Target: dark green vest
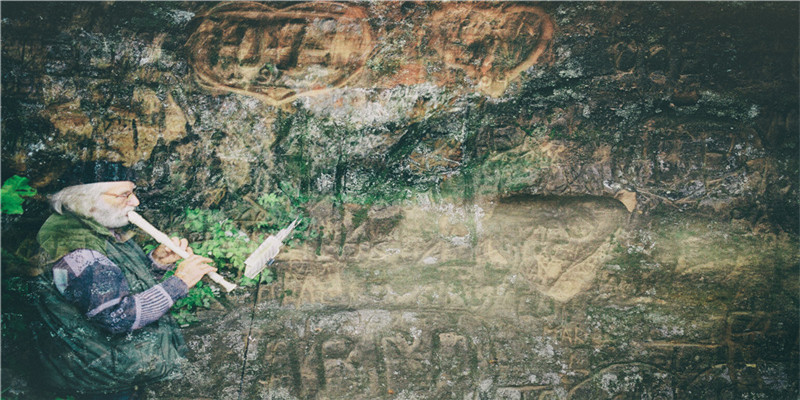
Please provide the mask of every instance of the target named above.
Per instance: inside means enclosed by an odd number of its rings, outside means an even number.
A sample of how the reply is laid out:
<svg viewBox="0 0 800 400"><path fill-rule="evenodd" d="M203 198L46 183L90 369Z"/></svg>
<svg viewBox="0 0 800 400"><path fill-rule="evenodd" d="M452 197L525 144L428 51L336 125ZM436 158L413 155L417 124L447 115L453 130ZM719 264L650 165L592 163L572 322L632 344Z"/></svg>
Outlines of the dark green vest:
<svg viewBox="0 0 800 400"><path fill-rule="evenodd" d="M52 265L65 255L80 248L95 250L105 255L122 269L133 293L141 292L157 284L150 270L150 260L133 240L117 241L108 229L91 220L66 213L52 215L44 224L37 237L45 257L44 272L35 280L32 292L36 295L36 305L41 315L41 325L34 332L43 366L41 373L42 381L59 390L82 393L101 393L125 390L140 384L160 380L178 371L184 348L183 339L171 316L167 315L145 327L126 334L112 334L93 324L86 316L65 300L52 281Z"/></svg>

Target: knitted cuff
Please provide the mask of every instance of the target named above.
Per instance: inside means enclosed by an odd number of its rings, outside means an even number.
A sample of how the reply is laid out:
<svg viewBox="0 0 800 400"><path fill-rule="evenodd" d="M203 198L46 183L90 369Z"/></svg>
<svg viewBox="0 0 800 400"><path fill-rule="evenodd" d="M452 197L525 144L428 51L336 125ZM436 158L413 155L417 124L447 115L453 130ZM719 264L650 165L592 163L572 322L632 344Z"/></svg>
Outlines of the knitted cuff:
<svg viewBox="0 0 800 400"><path fill-rule="evenodd" d="M163 289L169 294L173 301L177 300L186 296L189 289L185 282L179 278L174 276L172 276L161 283Z"/></svg>

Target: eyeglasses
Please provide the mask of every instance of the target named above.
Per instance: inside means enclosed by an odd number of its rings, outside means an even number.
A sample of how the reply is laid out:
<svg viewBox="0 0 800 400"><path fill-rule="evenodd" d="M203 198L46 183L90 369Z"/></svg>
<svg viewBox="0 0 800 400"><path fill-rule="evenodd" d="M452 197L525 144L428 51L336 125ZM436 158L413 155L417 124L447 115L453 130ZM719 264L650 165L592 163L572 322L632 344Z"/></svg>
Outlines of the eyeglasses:
<svg viewBox="0 0 800 400"><path fill-rule="evenodd" d="M131 197L135 196L135 193L132 191L127 191L120 194L108 193L102 193L105 195L123 199L127 201L131 199Z"/></svg>

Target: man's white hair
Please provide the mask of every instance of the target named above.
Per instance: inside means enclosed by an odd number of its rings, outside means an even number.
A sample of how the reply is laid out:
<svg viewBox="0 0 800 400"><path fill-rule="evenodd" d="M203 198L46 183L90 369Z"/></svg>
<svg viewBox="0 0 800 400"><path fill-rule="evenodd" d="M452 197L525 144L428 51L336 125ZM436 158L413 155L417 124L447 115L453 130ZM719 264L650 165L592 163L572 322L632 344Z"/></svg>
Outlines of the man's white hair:
<svg viewBox="0 0 800 400"><path fill-rule="evenodd" d="M50 197L50 202L53 208L57 213L61 214L65 211L70 211L85 217L91 217L96 208L101 196L113 187L114 182L100 182L98 183L85 184L70 186L65 188Z"/></svg>
<svg viewBox="0 0 800 400"><path fill-rule="evenodd" d="M111 190L117 182L100 182L95 183L71 186L63 189L50 197L50 201L53 208L57 213L62 214L66 211L72 212L84 217L94 219L102 225L111 228L116 228L124 226L128 224L127 213L135 208L134 206L125 206L119 207L111 205L103 201L101 196Z"/></svg>

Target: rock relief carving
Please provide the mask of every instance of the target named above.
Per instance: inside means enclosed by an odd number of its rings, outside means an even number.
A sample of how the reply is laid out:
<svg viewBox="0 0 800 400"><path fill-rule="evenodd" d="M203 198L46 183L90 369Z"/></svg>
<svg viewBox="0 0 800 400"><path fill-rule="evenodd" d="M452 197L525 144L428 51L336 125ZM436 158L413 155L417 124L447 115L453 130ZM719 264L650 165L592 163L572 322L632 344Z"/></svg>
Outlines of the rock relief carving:
<svg viewBox="0 0 800 400"><path fill-rule="evenodd" d="M349 290L351 284L343 280L341 272L342 266L331 263L312 264L297 262L292 264L284 270L283 289L292 296L286 296L283 300L285 304L298 304L321 303L328 301L339 301L349 303L351 300L349 296L353 291Z"/></svg>
<svg viewBox="0 0 800 400"><path fill-rule="evenodd" d="M430 381L430 375L429 368L425 367L431 362L428 359L430 349L421 337L409 337L404 334L397 333L396 335L384 337L380 343L389 388L413 388L415 382Z"/></svg>
<svg viewBox="0 0 800 400"><path fill-rule="evenodd" d="M622 363L609 366L599 371L570 390L567 399L612 399L637 396L635 397L649 398L670 399L674 397L674 388L672 382L672 376L667 372L651 365L642 363Z"/></svg>
<svg viewBox="0 0 800 400"><path fill-rule="evenodd" d="M198 82L208 89L224 92L232 92L255 97L271 105L285 104L301 96L319 95L355 82L360 75L370 55L380 53L380 44L375 42L365 9L355 4L328 2L301 3L282 8L254 2L231 2L214 7L202 17L199 26L188 41L191 64ZM524 4L460 3L446 3L420 24L413 27L416 42L405 46L400 57L401 70L379 85L412 84L432 80L441 85L467 85L492 96L500 96L508 85L525 70L539 62L545 54L553 37L554 25L549 16L539 8Z"/></svg>
<svg viewBox="0 0 800 400"><path fill-rule="evenodd" d="M548 48L554 33L554 24L548 15L539 8L524 4L503 4L475 2L448 3L440 10L431 15L432 25L428 40L430 48L435 51L447 67L458 70L463 70L468 78L478 83L477 87L481 91L495 97L501 95L511 81L523 71L536 64Z"/></svg>
<svg viewBox="0 0 800 400"><path fill-rule="evenodd" d="M279 9L266 4L253 2L232 2L219 5L208 12L189 40L190 62L199 83L210 89L238 93L256 97L273 106L289 102L301 95L314 95L345 85L360 72L373 45L372 34L363 8L350 4L327 2L302 3Z"/></svg>
<svg viewBox="0 0 800 400"><path fill-rule="evenodd" d="M521 274L538 290L556 300L564 302L586 289L612 248L609 237L621 227L625 220L625 210L605 201L570 199L554 201L515 201L498 205L485 223L485 231L479 245L479 260L510 267Z"/></svg>
<svg viewBox="0 0 800 400"><path fill-rule="evenodd" d="M326 302L338 302L350 305L365 302L376 302L416 307L459 310L469 309L498 314L525 307L518 302L511 287L527 287L560 302L566 302L587 289L614 249L611 237L626 224L628 213L621 203L609 198L524 198L505 200L485 211L470 210L453 207L425 205L404 209L402 220L381 235L371 238L379 244L366 247L349 255L342 255L338 262L292 261L283 266L283 289L292 292L283 302L300 304ZM349 268L352 273L342 273Z"/></svg>

